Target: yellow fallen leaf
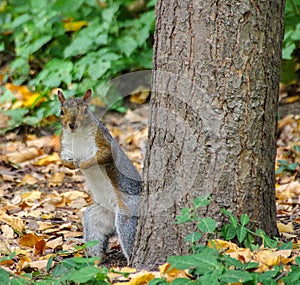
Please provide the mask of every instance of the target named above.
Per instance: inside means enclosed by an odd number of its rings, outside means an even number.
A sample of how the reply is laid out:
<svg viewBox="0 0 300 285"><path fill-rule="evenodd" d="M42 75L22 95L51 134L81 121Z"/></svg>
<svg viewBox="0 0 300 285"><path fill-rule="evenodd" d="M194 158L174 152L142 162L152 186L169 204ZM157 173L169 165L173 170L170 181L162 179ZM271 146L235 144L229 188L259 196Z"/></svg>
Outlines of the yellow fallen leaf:
<svg viewBox="0 0 300 285"><path fill-rule="evenodd" d="M88 25L89 24L85 21L73 21L75 22L69 21L64 23L64 27L67 32L71 31L75 31L79 30L83 27Z"/></svg>
<svg viewBox="0 0 300 285"><path fill-rule="evenodd" d="M135 277L130 280L129 285L145 285L153 279L155 278L155 275L149 272L145 271L141 271L141 272L135 275Z"/></svg>
<svg viewBox="0 0 300 285"><path fill-rule="evenodd" d="M13 228L6 224L2 225L1 224L1 229L2 233L1 236L6 239L10 239L14 238L14 232Z"/></svg>
<svg viewBox="0 0 300 285"><path fill-rule="evenodd" d="M162 264L164 265L159 266L160 273L168 282L172 282L174 279L179 278L188 278L186 273L187 272L183 270L179 270L175 268L172 268L170 264L168 263Z"/></svg>
<svg viewBox="0 0 300 285"><path fill-rule="evenodd" d="M222 250L227 249L225 250L230 250L234 251L238 249L238 246L235 244L231 242L218 239L216 239L208 241L208 246L212 248L215 247L218 251Z"/></svg>
<svg viewBox="0 0 300 285"><path fill-rule="evenodd" d="M53 225L53 224L49 222L45 222L37 221L38 227L39 225L39 230L42 231L44 231L51 228L55 227L55 225Z"/></svg>
<svg viewBox="0 0 300 285"><path fill-rule="evenodd" d="M129 102L137 104L142 104L146 101L150 94L150 89L147 87L141 86L134 90L130 96Z"/></svg>
<svg viewBox="0 0 300 285"><path fill-rule="evenodd" d="M63 242L63 241L62 237L58 237L58 238L51 240L47 241L47 247L52 248L50 249L54 249L58 247L62 246Z"/></svg>
<svg viewBox="0 0 300 285"><path fill-rule="evenodd" d="M48 187L50 187L61 186L63 182L65 175L65 173L63 172L58 172L53 175L53 176L48 179Z"/></svg>
<svg viewBox="0 0 300 285"><path fill-rule="evenodd" d="M37 183L38 181L37 179L30 174L26 174L22 179L21 183L17 184L20 186L25 185L27 184L28 185L33 185Z"/></svg>
<svg viewBox="0 0 300 285"><path fill-rule="evenodd" d="M58 154L59 153L54 152L54 153L38 160L37 162L33 163L35 166L43 166L48 165L54 163L56 163L60 162L60 158Z"/></svg>
<svg viewBox="0 0 300 285"><path fill-rule="evenodd" d="M34 246L34 255L36 256L40 256L44 255L44 254L46 247L46 242L43 238L42 240L37 241Z"/></svg>
<svg viewBox="0 0 300 285"><path fill-rule="evenodd" d="M26 267L29 266L31 268L37 268L39 270L45 269L48 263L48 260L38 260L30 262L29 262Z"/></svg>
<svg viewBox="0 0 300 285"><path fill-rule="evenodd" d="M43 236L39 236L33 233L28 233L19 239L19 245L22 246L33 248L37 242L43 239Z"/></svg>
<svg viewBox="0 0 300 285"><path fill-rule="evenodd" d="M0 221L1 221L12 227L14 229L21 232L24 230L24 224L23 220L17 217L7 215L7 214L1 211L0 214Z"/></svg>
<svg viewBox="0 0 300 285"><path fill-rule="evenodd" d="M39 154L38 150L35 148L31 148L33 147L21 150L11 153L8 153L7 156L8 160L14 163L19 163L30 160L38 156Z"/></svg>
<svg viewBox="0 0 300 285"><path fill-rule="evenodd" d="M260 272L264 272L273 266L283 264L287 264L293 259L288 257L292 254L292 250L277 250L277 251L269 249L263 249L265 250L261 250L254 253L253 256L254 261L258 262L259 264L258 268L254 271Z"/></svg>
<svg viewBox="0 0 300 285"><path fill-rule="evenodd" d="M27 108L46 100L42 96L41 98L39 93L34 93L29 90L27 86L23 85L19 86L11 84L12 83L7 83L6 85L5 83L5 88L9 90L16 96L17 100L13 105L11 109L15 109L23 106Z"/></svg>
<svg viewBox="0 0 300 285"><path fill-rule="evenodd" d="M41 192L36 190L37 191L26 192L22 194L22 200L26 202L35 202L35 201L40 199L41 195Z"/></svg>
<svg viewBox="0 0 300 285"><path fill-rule="evenodd" d="M286 232L287 233L293 233L294 231L294 227L292 223L292 222L287 223L289 224L284 224L280 222L278 222L277 225L279 232L282 233Z"/></svg>
<svg viewBox="0 0 300 285"><path fill-rule="evenodd" d="M86 192L75 190L74 191L70 191L61 193L62 194L60 196L64 197L67 203L69 203L74 200L77 200L79 198L87 198L89 196Z"/></svg>

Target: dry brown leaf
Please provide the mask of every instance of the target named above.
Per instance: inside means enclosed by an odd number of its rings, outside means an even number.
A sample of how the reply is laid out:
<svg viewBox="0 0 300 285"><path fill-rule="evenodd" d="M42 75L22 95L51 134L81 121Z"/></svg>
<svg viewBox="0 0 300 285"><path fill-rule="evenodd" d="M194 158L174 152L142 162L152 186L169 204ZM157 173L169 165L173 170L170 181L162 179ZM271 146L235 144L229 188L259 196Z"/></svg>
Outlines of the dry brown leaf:
<svg viewBox="0 0 300 285"><path fill-rule="evenodd" d="M65 192L64 192L60 195L65 198L67 203L71 202L72 201L77 200L79 198L88 198L89 196L86 192L76 190Z"/></svg>
<svg viewBox="0 0 300 285"><path fill-rule="evenodd" d="M6 224L2 225L1 224L2 238L4 238L9 239L14 238L14 232L13 228Z"/></svg>
<svg viewBox="0 0 300 285"><path fill-rule="evenodd" d="M39 270L45 269L48 263L48 260L36 260L38 261L34 261L30 263L30 267L37 268ZM53 267L53 264L52 265Z"/></svg>
<svg viewBox="0 0 300 285"><path fill-rule="evenodd" d="M44 238L43 236L39 236L33 233L28 233L19 239L19 245L22 246L33 248L35 247L36 242L40 241Z"/></svg>
<svg viewBox="0 0 300 285"><path fill-rule="evenodd" d="M259 265L258 268L254 271L260 272L264 272L270 268L270 267L282 264L288 264L292 259L288 257L291 255L292 251L290 250L279 250L277 251L269 249L263 249L265 250L258 251L253 254L253 259L260 264Z"/></svg>
<svg viewBox="0 0 300 285"><path fill-rule="evenodd" d="M179 270L175 268L172 268L170 264L168 263L162 264L164 265L159 266L160 273L168 282L172 282L174 279L179 278L188 278L186 273L187 272L183 270Z"/></svg>
<svg viewBox="0 0 300 285"><path fill-rule="evenodd" d="M62 237L60 237L47 241L47 247L53 249L55 249L62 246L63 245L63 241Z"/></svg>
<svg viewBox="0 0 300 285"><path fill-rule="evenodd" d="M130 94L130 99L129 99L131 103L139 104L143 104L146 101L150 94L150 89L147 87L141 86L139 87L133 91L131 95Z"/></svg>
<svg viewBox="0 0 300 285"><path fill-rule="evenodd" d="M21 257L19 261L19 268L22 269L25 263L26 264L27 264L31 262L32 260L27 256L25 255Z"/></svg>
<svg viewBox="0 0 300 285"><path fill-rule="evenodd" d="M287 223L289 224L284 224L280 222L278 222L277 225L278 229L280 233L293 233L294 231L294 227L292 223L292 222Z"/></svg>
<svg viewBox="0 0 300 285"><path fill-rule="evenodd" d="M38 183L38 179L35 178L35 176L34 178L32 174L26 174L22 179L21 183L18 184L18 186L27 185L25 184L29 185L33 185L37 183Z"/></svg>
<svg viewBox="0 0 300 285"><path fill-rule="evenodd" d="M229 250L234 251L238 249L238 246L235 244L231 242L226 241L218 239L216 239L208 241L208 246L212 248L214 247L218 250L220 251L223 250Z"/></svg>
<svg viewBox="0 0 300 285"><path fill-rule="evenodd" d="M83 20L79 21L75 21L69 20L70 21L64 22L64 29L68 32L73 31L77 31L79 30L83 27L88 25L88 23L87 22Z"/></svg>
<svg viewBox="0 0 300 285"><path fill-rule="evenodd" d="M22 194L22 197L23 201L31 203L37 201L35 200L39 200L41 197L41 192L39 191L30 191L32 192L27 192Z"/></svg>
<svg viewBox="0 0 300 285"><path fill-rule="evenodd" d="M46 242L43 238L42 240L37 241L34 246L34 254L35 256L39 255L40 256L44 255L45 250L46 246Z"/></svg>
<svg viewBox="0 0 300 285"><path fill-rule="evenodd" d="M61 186L63 182L65 175L65 173L63 172L58 172L53 175L53 176L48 179L48 187L50 187Z"/></svg>
<svg viewBox="0 0 300 285"><path fill-rule="evenodd" d="M38 150L35 148L25 148L27 149L19 150L17 151L12 153L8 153L7 156L8 160L12 162L17 164L22 162L30 160L38 156L39 154Z"/></svg>
<svg viewBox="0 0 300 285"><path fill-rule="evenodd" d="M37 221L38 227L39 225L39 230L42 231L44 231L51 228L55 227L55 225L53 225L53 224L49 222L45 222Z"/></svg>
<svg viewBox="0 0 300 285"><path fill-rule="evenodd" d="M34 103L35 104L38 104L46 100L44 97L40 97L40 93L33 93L29 90L27 86L23 85L19 86L20 85L14 85L10 83L5 84L5 86L8 90L9 90L15 95L18 100L13 104L11 108L14 109L21 107L32 107Z"/></svg>
<svg viewBox="0 0 300 285"><path fill-rule="evenodd" d="M15 175L9 174L2 174L1 177L4 182L14 182L15 178L16 178Z"/></svg>
<svg viewBox="0 0 300 285"><path fill-rule="evenodd" d="M23 220L17 217L7 215L7 214L1 211L0 212L0 221L1 221L12 227L13 229L18 231L21 232L24 230L24 224Z"/></svg>
<svg viewBox="0 0 300 285"><path fill-rule="evenodd" d="M33 165L38 166L43 166L55 163L60 163L60 161L61 161L59 156L57 152L55 152L50 155L48 155L38 160L37 162L33 163Z"/></svg>
<svg viewBox="0 0 300 285"><path fill-rule="evenodd" d="M127 284L132 285L145 285L153 279L155 278L155 276L154 274L144 270L142 270L142 271L136 274L132 275L133 276L129 283Z"/></svg>
<svg viewBox="0 0 300 285"><path fill-rule="evenodd" d="M7 240L3 239L0 239L0 243L1 253L6 254L10 254L11 252L10 246Z"/></svg>
<svg viewBox="0 0 300 285"><path fill-rule="evenodd" d="M78 231L74 232L72 231L68 231L63 234L65 239L73 238L77 237L81 237L83 234L83 233Z"/></svg>

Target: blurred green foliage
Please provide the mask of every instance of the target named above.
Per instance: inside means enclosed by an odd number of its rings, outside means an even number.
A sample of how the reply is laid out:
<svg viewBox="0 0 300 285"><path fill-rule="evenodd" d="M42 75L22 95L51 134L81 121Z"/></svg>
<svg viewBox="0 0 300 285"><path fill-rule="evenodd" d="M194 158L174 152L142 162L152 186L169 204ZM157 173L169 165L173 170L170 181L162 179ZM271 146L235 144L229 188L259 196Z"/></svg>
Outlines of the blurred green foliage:
<svg viewBox="0 0 300 285"><path fill-rule="evenodd" d="M300 60L299 51L300 45L299 47L300 41L300 0L286 0L285 14L284 21L284 38L283 45L282 56L281 81L284 83L289 84L298 80L296 71L297 67L297 64Z"/></svg>
<svg viewBox="0 0 300 285"><path fill-rule="evenodd" d="M108 88L104 88L104 84L110 79L127 72L152 68L152 41L155 23L154 14L155 0L14 0L1 0L0 5L0 65L8 64L8 70L2 71L1 82L11 82L15 85L26 84L32 91L41 93L45 100L43 104L44 111L37 116L40 104L22 113L18 110L10 111L10 116L17 117L19 124L25 123L35 125L39 123L46 115L54 114L58 111L51 101L53 96L49 96L50 91L59 87L67 90L65 95L70 96L83 93L87 88L92 88L105 101ZM3 88L2 92L8 99L10 91ZM109 98L109 102L114 102L119 98L117 93L115 98ZM35 120L27 119L34 116ZM115 105L116 109L121 105Z"/></svg>
<svg viewBox="0 0 300 285"><path fill-rule="evenodd" d="M40 101L30 107L27 106L5 111L11 118L10 125L7 130L24 124L38 126L43 119L54 114L58 114L59 105L51 94L51 90L58 87L64 89L67 97L83 93L88 88L93 88L96 94L100 96L108 106L122 97L116 92L109 92L108 81L116 76L133 71L152 68L152 54L153 34L155 25L154 12L155 0L9 0L1 0L0 5L0 78L2 85L0 92L2 104L5 100L17 100L3 83L10 82L16 85L27 85L32 91L40 94ZM297 67L300 60L299 52L300 34L300 0L286 0L285 21L285 32L282 55L283 59L281 74L281 81L287 84L297 81ZM120 101L111 107L118 110L124 109Z"/></svg>

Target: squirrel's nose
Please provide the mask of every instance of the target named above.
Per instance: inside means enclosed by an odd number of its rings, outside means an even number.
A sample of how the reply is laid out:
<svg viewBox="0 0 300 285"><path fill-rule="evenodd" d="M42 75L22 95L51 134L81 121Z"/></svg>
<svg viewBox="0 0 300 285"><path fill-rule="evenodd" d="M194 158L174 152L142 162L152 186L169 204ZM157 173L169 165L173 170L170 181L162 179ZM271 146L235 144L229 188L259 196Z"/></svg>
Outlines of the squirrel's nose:
<svg viewBox="0 0 300 285"><path fill-rule="evenodd" d="M75 122L71 122L70 124L69 122L69 127L72 131L73 130L77 127Z"/></svg>

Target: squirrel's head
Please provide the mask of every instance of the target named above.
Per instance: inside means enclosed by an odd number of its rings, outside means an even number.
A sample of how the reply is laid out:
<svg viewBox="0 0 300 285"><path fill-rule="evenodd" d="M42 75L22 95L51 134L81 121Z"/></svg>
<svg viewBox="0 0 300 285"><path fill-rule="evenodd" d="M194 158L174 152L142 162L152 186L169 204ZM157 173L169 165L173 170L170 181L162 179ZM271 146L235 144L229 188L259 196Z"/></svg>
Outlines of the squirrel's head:
<svg viewBox="0 0 300 285"><path fill-rule="evenodd" d="M63 94L59 89L58 92L58 98L61 104L61 120L63 127L68 129L72 132L74 132L78 129L82 129L91 125L93 115L92 114L89 108L90 103L92 98L92 92L89 88L85 93L82 98L70 98L66 99Z"/></svg>

